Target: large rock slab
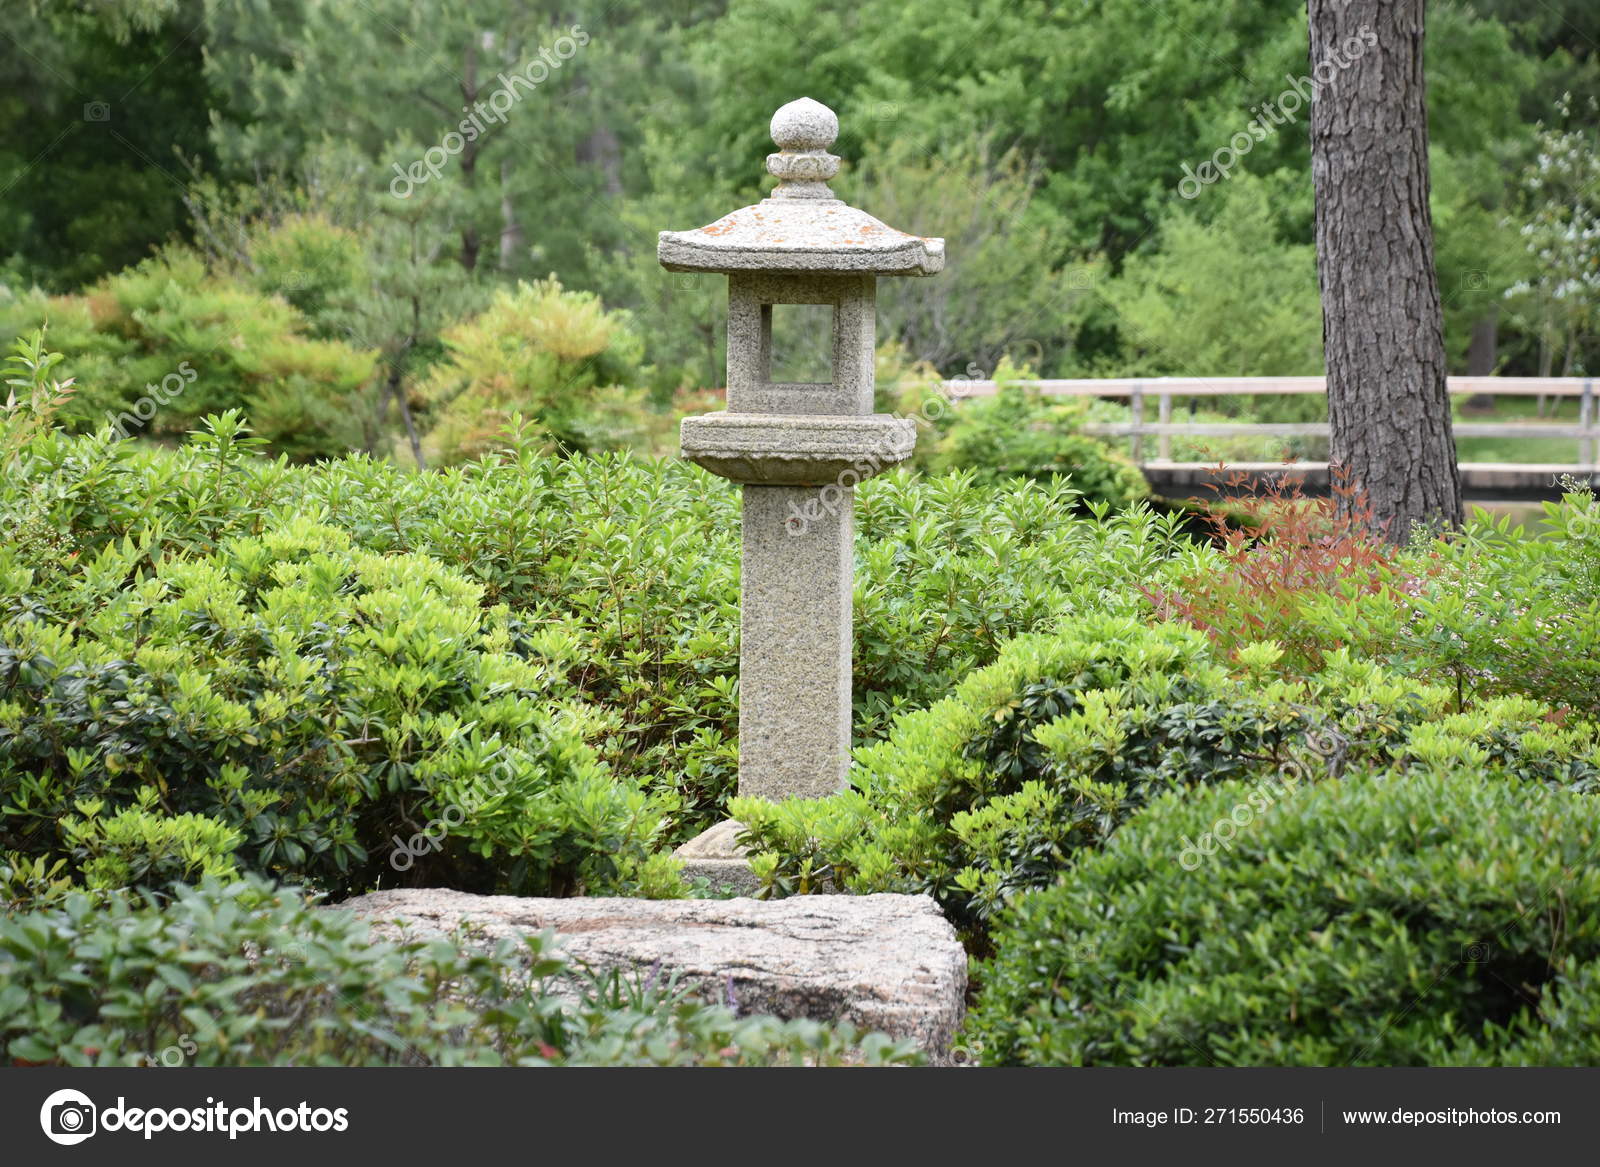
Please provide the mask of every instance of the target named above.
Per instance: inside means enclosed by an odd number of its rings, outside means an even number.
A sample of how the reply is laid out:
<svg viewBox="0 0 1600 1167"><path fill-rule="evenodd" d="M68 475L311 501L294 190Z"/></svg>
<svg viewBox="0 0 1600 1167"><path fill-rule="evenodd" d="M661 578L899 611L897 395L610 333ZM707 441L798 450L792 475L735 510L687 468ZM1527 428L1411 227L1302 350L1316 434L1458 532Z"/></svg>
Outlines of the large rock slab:
<svg viewBox="0 0 1600 1167"><path fill-rule="evenodd" d="M954 932L930 897L893 894L806 896L770 901L743 898L727 900L547 899L475 895L436 888L379 891L334 906L365 918L383 937L449 935L467 926L475 942L490 946L502 938L554 930L560 946L577 962L603 972L614 968L645 973L660 961L663 976L676 972L683 984L713 1000L725 1000L730 979L739 1012L850 1023L916 1042L937 1059L946 1052L963 1015L968 959Z"/></svg>

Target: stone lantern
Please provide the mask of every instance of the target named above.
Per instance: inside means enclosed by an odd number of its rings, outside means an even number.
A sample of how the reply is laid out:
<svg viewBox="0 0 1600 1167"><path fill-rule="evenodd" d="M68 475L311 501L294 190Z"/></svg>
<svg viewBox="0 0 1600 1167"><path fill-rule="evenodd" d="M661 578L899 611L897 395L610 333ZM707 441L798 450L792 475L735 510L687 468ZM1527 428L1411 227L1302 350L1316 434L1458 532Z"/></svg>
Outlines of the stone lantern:
<svg viewBox="0 0 1600 1167"><path fill-rule="evenodd" d="M670 271L725 274L728 278L727 409L682 420L681 449L683 457L742 485L742 521L739 794L770 799L827 796L845 787L849 767L852 705L853 488L858 482L910 457L917 437L913 420L874 413L875 293L878 276L930 276L944 267L943 240L905 234L840 201L826 183L838 173L840 158L827 152L839 133L834 112L804 97L779 108L769 127L778 152L767 156L767 170L780 181L768 197L697 230L660 233L658 259ZM773 380L772 323L774 305L821 305L831 309L831 378L819 384ZM692 869L739 883L732 824L724 823L679 850Z"/></svg>

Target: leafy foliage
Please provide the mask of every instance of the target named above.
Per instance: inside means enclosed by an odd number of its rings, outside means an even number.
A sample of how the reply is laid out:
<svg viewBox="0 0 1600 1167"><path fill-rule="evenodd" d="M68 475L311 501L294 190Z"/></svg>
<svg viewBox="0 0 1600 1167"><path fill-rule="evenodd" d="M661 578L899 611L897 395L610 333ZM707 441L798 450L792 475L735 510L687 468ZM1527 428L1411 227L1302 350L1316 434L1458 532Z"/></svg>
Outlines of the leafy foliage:
<svg viewBox="0 0 1600 1167"><path fill-rule="evenodd" d="M1531 275L1505 290L1513 317L1539 339L1540 375L1549 375L1558 352L1562 357L1561 375L1571 375L1576 367L1592 367L1582 360L1586 349L1592 352L1600 322L1593 305L1600 290L1600 135L1593 129L1600 102L1591 95L1587 110L1575 112L1570 94L1564 94L1555 111L1570 128L1539 126L1536 147L1517 179L1522 224L1520 232Z"/></svg>
<svg viewBox="0 0 1600 1167"><path fill-rule="evenodd" d="M175 250L106 279L82 295L49 298L37 293L0 304L0 339L15 338L47 325L51 346L64 354L60 369L73 375L80 389L59 411L62 421L84 432L110 424L126 436L179 434L206 415L231 408L247 411L257 434L275 450L298 460L341 454L360 441L351 413L352 399L373 374L373 354L336 340L314 338L307 319L283 298L258 292L240 280L209 274L199 257Z"/></svg>
<svg viewBox="0 0 1600 1167"><path fill-rule="evenodd" d="M1122 335L1125 361L1106 372L1126 376L1186 375L1249 376L1316 375L1322 373L1322 330L1314 247L1309 243L1286 243L1280 209L1282 182L1270 183L1247 172L1232 176L1223 188L1204 191L1201 197L1218 201L1218 208L1209 221L1202 220L1192 205L1178 205L1161 220L1154 249L1131 255L1119 275L1104 282L1103 297Z"/></svg>
<svg viewBox="0 0 1600 1167"><path fill-rule="evenodd" d="M387 877L554 894L635 884L670 894L677 886L665 859L650 858L676 804L616 780L584 741L598 731L560 676L517 652L508 611L482 607L482 588L423 554L381 556L353 548L348 534L299 517L260 534L221 538L206 558L164 556L159 524L107 543L64 588L37 591L34 572L7 553L1 593L8 619L0 645L0 783L6 810L0 848L24 855L68 853L91 887L165 882L180 857L183 874L228 868L234 855L251 870L289 874L334 889L362 888Z"/></svg>
<svg viewBox="0 0 1600 1167"><path fill-rule="evenodd" d="M77 879L99 852L64 835L66 817L110 823L124 812L198 816L178 836L118 835L119 852L148 839L147 854L118 860L151 879L236 865L329 887L358 888L380 877L419 881L554 892L625 887L668 895L677 886L661 850L720 818L736 768L737 492L684 464L544 456L538 437L514 431L496 456L424 476L360 457L308 468L258 460L237 416L211 419L184 449L162 453L97 436L48 432L32 442L0 490L0 511L22 537L0 550L6 622L0 634L0 788L5 794L4 844L15 866L64 859ZM893 474L861 489L856 663L857 736L878 737L898 712L933 701L1018 634L1051 626L1064 610L1136 601L1129 582L1161 571L1186 545L1171 523L1136 509L1103 524L1076 516L1070 488L1026 482L980 488L965 474L924 481ZM440 832L435 821L470 802L473 809Z"/></svg>
<svg viewBox="0 0 1600 1167"><path fill-rule="evenodd" d="M1285 804L1252 816L1254 789L1243 781L1161 799L1057 886L1019 898L1000 926L997 956L980 970L985 987L970 1028L986 1062L998 1064L1233 1065L1588 1065L1600 1054L1600 881L1591 859L1600 837L1590 795L1486 779L1471 766L1406 776L1380 770L1310 787ZM1178 856L1227 821L1238 829L1202 870L1185 869Z"/></svg>
<svg viewBox="0 0 1600 1167"><path fill-rule="evenodd" d="M1306 497L1300 480L1285 471L1249 493L1239 492L1249 478L1244 472L1220 473L1218 502L1207 510L1205 521L1222 557L1164 587L1147 585L1142 588L1161 618L1183 621L1207 632L1225 655L1260 641L1272 640L1282 651L1282 667L1302 673L1320 670L1325 654L1345 643L1327 624L1308 617L1307 608L1318 600L1387 593L1407 580L1391 546L1375 533L1371 506L1336 466L1329 498Z"/></svg>
<svg viewBox="0 0 1600 1167"><path fill-rule="evenodd" d="M8 460L21 454L32 440L50 427L57 413L70 400L74 379L57 380L50 371L61 362L61 354L48 351L44 345L43 330L39 328L30 336L17 337L6 359L3 374L6 392L3 410L5 442L0 449Z"/></svg>
<svg viewBox="0 0 1600 1167"><path fill-rule="evenodd" d="M1493 694L1522 694L1593 717L1600 713L1600 502L1586 485L1572 482L1561 503L1545 502L1545 532L1531 539L1511 529L1508 520L1489 521L1484 515L1458 535L1420 544L1409 553L1410 582L1400 589L1317 598L1302 609L1305 623L1411 673L1451 686L1458 709Z"/></svg>
<svg viewBox="0 0 1600 1167"><path fill-rule="evenodd" d="M573 970L545 936L502 942L488 950L451 939L378 943L352 914L312 907L297 894L254 879L225 886L209 880L197 888L179 888L164 906L119 893L96 901L79 894L53 909L0 918L0 1042L13 1064L85 1066L266 1065L325 1066L775 1065L904 1064L919 1060L912 1048L849 1027L735 1014L721 1004L702 1002L655 978L596 977ZM559 975L577 992L557 996L548 983Z"/></svg>
<svg viewBox="0 0 1600 1167"><path fill-rule="evenodd" d="M338 217L379 260L356 333L413 381L405 339L426 347L462 308L459 283L505 286L550 274L635 314L648 341L650 388L715 387L721 379L715 280L686 287L654 263L655 231L701 224L759 196L767 114L794 95L792 71L770 53L774 36L803 44L817 93L842 115L840 193L899 228L949 237L950 269L939 279L884 287L884 320L895 338L948 374L1024 352L1049 374L1199 360L1243 371L1264 361L1315 362L1315 285L1309 280L1310 180L1304 109L1251 145L1227 183L1186 204L1172 196L1184 172L1233 141L1278 89L1307 73L1305 7L1286 0L1172 0L1157 10L1138 0L1079 5L987 0L961 7L939 0L774 0L751 8L679 2L584 4L557 11L513 1L374 0L355 7L302 0L110 0L92 5L18 4L0 16L0 39L17 47L0 62L0 178L12 191L0 214L0 271L65 292L139 261L175 234L205 245L210 215L195 213L196 192L281 184L317 197L336 184L360 188L359 211ZM1563 92L1594 93L1597 73L1581 3L1526 7L1476 0L1430 12L1427 50L1434 170L1463 179L1436 185L1434 218L1455 352L1512 281L1502 262L1544 199L1522 204L1501 176L1535 153L1535 124ZM1522 366L1539 337L1535 313L1502 320L1502 349Z"/></svg>
<svg viewBox="0 0 1600 1167"><path fill-rule="evenodd" d="M483 454L501 437L512 411L534 418L556 447L577 452L629 446L642 435L639 415L645 407L639 395L620 388L634 373L642 352L638 339L628 330L626 315L607 312L594 294L566 292L555 278L497 293L485 312L443 333L448 358L435 367L421 394L440 416L429 442L436 457L448 462Z"/></svg>
<svg viewBox="0 0 1600 1167"><path fill-rule="evenodd" d="M1078 427L1087 419L1088 405L1083 399L1047 400L1036 390L1015 384L1002 384L996 396L965 401L941 419L939 441L922 458L941 470L969 469L980 481L993 482L1012 476L1041 478L1064 475L1087 502L1122 507L1149 495L1148 483L1132 461L1100 439L1083 434Z"/></svg>
<svg viewBox="0 0 1600 1167"><path fill-rule="evenodd" d="M1277 677L1281 648L1267 641L1235 653L1232 672L1198 631L1175 624L1150 627L1130 618L1087 616L1066 623L1056 635L1020 637L941 701L897 720L886 741L857 750L851 790L828 799L775 804L736 798L730 810L745 826L766 895L828 890L922 892L933 895L978 951L986 950L989 922L1018 892L1048 885L1086 849L1095 849L1151 800L1168 791L1245 778L1282 790L1362 763L1428 770L1459 764L1532 781L1587 788L1600 780L1600 729L1587 721L1561 725L1553 710L1522 697L1483 703L1469 714L1449 715L1454 696L1447 688L1420 686L1343 653L1331 655L1326 672L1302 679Z"/></svg>

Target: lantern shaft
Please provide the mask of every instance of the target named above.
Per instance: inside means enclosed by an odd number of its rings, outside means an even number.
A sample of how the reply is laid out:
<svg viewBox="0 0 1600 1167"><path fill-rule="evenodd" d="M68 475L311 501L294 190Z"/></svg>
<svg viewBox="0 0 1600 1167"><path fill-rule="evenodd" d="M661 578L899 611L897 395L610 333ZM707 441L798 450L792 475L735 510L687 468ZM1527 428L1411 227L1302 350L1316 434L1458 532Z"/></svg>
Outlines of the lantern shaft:
<svg viewBox="0 0 1600 1167"><path fill-rule="evenodd" d="M824 797L845 788L849 763L852 693L853 490L847 487L747 486L743 490L742 531L739 759L739 794L771 800Z"/></svg>

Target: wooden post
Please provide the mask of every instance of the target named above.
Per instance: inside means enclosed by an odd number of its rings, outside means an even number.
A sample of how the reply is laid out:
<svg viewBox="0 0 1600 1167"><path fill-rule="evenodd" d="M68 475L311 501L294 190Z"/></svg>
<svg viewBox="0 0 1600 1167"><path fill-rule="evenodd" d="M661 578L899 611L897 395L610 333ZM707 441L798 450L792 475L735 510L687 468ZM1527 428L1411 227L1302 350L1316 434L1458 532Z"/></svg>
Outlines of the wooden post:
<svg viewBox="0 0 1600 1167"><path fill-rule="evenodd" d="M1142 447L1143 437L1139 427L1143 426L1144 419L1143 408L1143 393L1142 386L1137 384L1132 387L1130 404L1132 419L1135 427L1130 439L1130 451L1133 462L1137 465L1142 465Z"/></svg>
<svg viewBox="0 0 1600 1167"><path fill-rule="evenodd" d="M1596 422L1595 404L1592 378L1585 378L1580 400L1578 421L1580 426L1592 433ZM1596 440L1591 436L1579 440L1578 459L1581 466L1591 472L1595 469L1596 455Z"/></svg>
<svg viewBox="0 0 1600 1167"><path fill-rule="evenodd" d="M1170 424L1172 413L1172 394L1168 391L1162 391L1159 398L1159 408L1158 412L1159 422L1164 426ZM1171 434L1164 432L1158 437L1158 458L1162 461L1171 461Z"/></svg>

